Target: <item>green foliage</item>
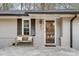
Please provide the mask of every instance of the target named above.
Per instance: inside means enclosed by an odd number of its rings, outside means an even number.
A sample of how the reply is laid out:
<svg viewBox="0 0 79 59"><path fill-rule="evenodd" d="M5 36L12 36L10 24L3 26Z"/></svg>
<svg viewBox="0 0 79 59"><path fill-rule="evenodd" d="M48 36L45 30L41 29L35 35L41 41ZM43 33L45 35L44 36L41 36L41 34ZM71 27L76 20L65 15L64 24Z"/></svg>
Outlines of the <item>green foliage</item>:
<svg viewBox="0 0 79 59"><path fill-rule="evenodd" d="M8 10L13 7L13 4L9 3L3 3L2 6L3 10Z"/></svg>

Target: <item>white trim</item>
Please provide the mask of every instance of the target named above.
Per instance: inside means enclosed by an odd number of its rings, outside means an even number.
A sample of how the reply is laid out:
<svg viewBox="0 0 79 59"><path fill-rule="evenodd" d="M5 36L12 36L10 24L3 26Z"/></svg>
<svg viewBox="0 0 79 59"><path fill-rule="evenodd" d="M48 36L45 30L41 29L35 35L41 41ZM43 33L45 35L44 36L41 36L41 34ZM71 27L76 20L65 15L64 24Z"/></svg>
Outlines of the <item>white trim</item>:
<svg viewBox="0 0 79 59"><path fill-rule="evenodd" d="M56 30L57 30L56 25L56 19L53 21L55 21L55 46L57 41L56 39L58 37L56 35L57 31Z"/></svg>
<svg viewBox="0 0 79 59"><path fill-rule="evenodd" d="M22 36L23 34L23 29L24 31L23 26L23 18L22 21Z"/></svg>
<svg viewBox="0 0 79 59"><path fill-rule="evenodd" d="M45 24L46 26L46 21L44 19L44 45L46 45L46 29L45 26L46 28Z"/></svg>
<svg viewBox="0 0 79 59"><path fill-rule="evenodd" d="M29 35L31 35L31 17L29 20Z"/></svg>

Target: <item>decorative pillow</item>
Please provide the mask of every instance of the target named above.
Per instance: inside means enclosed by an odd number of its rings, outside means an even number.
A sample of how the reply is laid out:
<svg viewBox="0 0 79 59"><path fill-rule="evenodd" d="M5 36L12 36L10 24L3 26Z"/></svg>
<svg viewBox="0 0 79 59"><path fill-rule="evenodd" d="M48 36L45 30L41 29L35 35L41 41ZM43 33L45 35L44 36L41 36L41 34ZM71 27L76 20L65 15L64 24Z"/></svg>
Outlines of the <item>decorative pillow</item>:
<svg viewBox="0 0 79 59"><path fill-rule="evenodd" d="M28 40L28 37L27 36L23 36L22 39L24 41Z"/></svg>

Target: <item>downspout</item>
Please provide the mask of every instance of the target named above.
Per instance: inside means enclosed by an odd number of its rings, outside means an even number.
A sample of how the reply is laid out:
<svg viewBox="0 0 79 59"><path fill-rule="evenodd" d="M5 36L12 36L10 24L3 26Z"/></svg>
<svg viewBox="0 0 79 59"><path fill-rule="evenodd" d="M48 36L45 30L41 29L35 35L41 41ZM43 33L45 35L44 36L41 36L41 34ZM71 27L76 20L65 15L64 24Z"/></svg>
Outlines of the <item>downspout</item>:
<svg viewBox="0 0 79 59"><path fill-rule="evenodd" d="M73 35L73 22L77 16L77 14L75 14L75 15L70 21L70 47L73 48L73 37L72 39Z"/></svg>

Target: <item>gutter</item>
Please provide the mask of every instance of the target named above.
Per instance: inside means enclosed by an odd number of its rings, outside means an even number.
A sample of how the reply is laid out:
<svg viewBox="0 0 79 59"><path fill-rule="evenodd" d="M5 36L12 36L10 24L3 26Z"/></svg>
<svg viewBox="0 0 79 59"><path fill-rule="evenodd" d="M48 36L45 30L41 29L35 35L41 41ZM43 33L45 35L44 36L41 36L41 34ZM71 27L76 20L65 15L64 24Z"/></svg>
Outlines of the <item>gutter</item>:
<svg viewBox="0 0 79 59"><path fill-rule="evenodd" d="M77 16L77 14L75 14L75 15L70 21L70 47L73 48L73 37L72 39L73 35L73 22Z"/></svg>

